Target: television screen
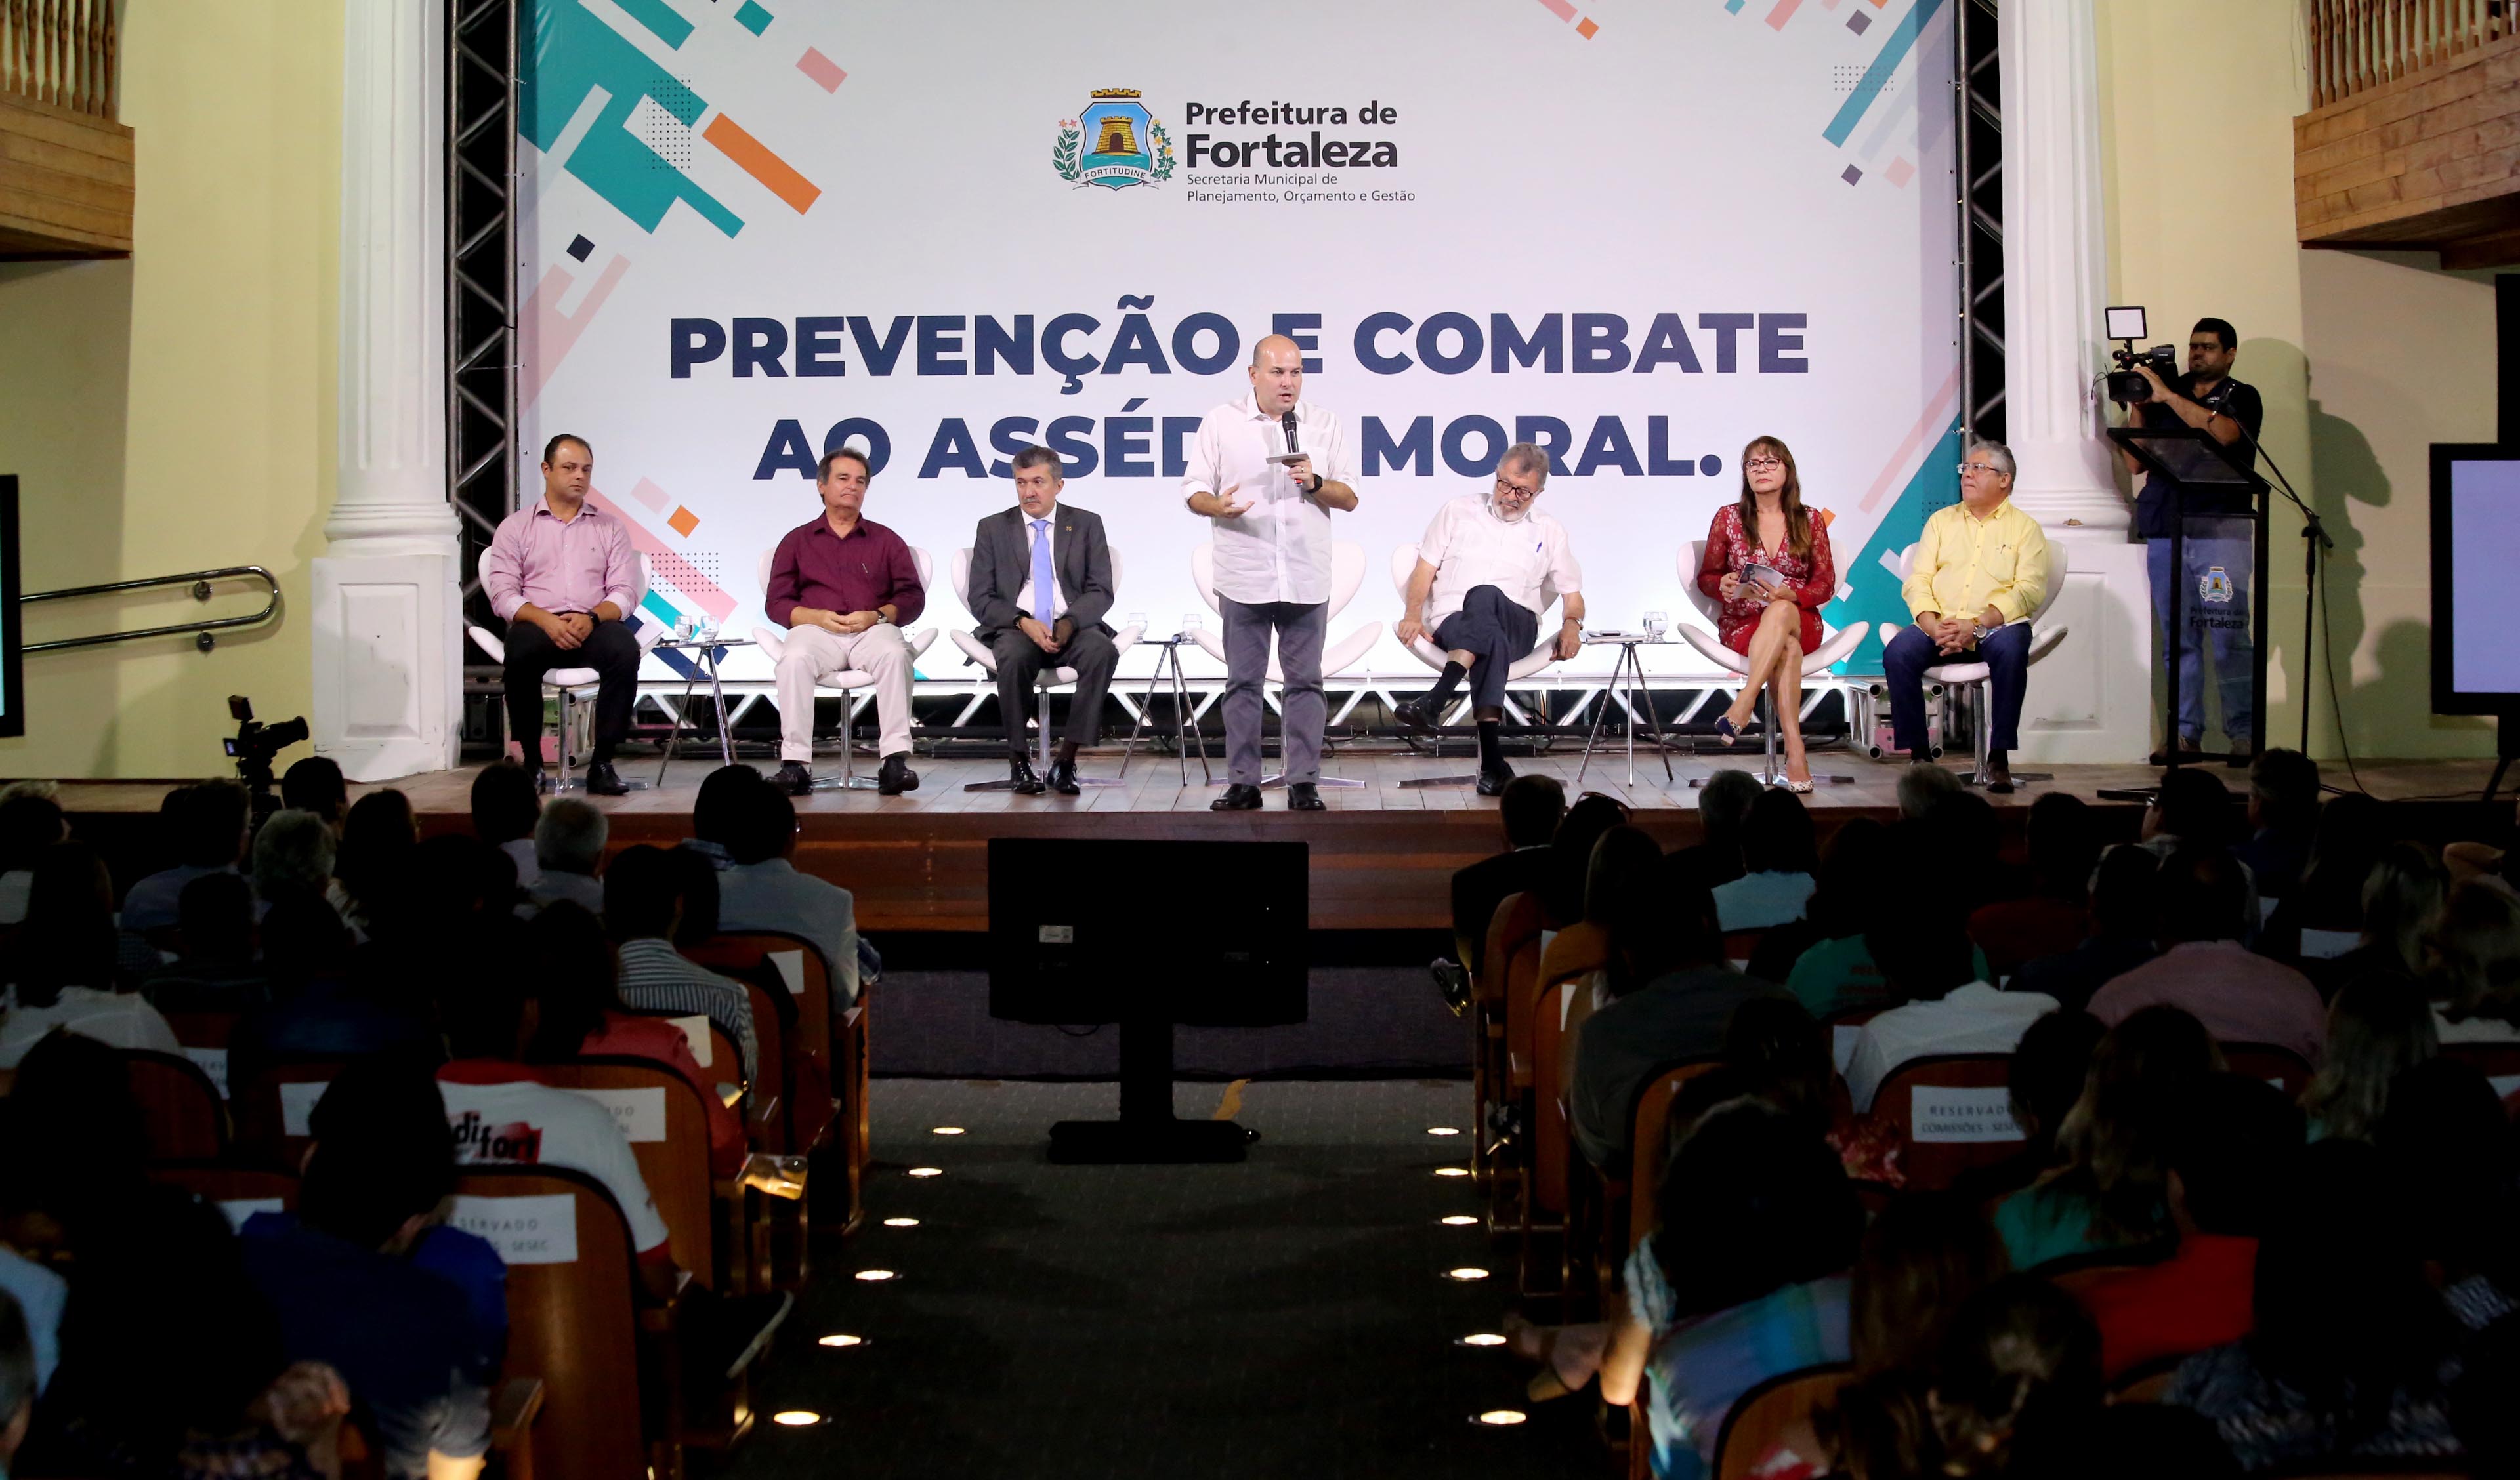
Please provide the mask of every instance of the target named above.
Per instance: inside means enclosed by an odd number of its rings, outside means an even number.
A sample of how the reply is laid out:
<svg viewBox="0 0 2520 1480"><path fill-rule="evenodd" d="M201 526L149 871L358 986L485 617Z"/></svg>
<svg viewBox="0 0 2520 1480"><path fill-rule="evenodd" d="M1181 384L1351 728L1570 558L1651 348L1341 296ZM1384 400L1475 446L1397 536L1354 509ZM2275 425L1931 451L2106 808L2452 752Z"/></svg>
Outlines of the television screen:
<svg viewBox="0 0 2520 1480"><path fill-rule="evenodd" d="M1265 1026L1304 1022L1307 1015L1308 846L1301 842L996 837L988 851L990 1010L992 1017L1030 1023L1092 1024L1144 1020L1197 1026Z"/></svg>
<svg viewBox="0 0 2520 1480"><path fill-rule="evenodd" d="M22 737L25 732L25 707L22 672L22 636L20 606L22 597L19 529L19 478L13 474L0 474L0 737Z"/></svg>
<svg viewBox="0 0 2520 1480"><path fill-rule="evenodd" d="M2492 444L2435 444L2431 447L2433 646L2433 710L2445 714L2498 714L2520 709L2520 447Z"/></svg>

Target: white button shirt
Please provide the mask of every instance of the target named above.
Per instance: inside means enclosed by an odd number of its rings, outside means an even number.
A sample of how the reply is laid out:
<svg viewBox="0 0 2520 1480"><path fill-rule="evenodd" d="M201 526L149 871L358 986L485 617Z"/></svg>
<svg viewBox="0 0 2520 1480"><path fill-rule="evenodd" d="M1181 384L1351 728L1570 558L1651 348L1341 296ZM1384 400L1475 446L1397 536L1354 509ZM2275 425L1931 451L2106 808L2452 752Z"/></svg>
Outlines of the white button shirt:
<svg viewBox="0 0 2520 1480"><path fill-rule="evenodd" d="M1957 987L1938 1000L1912 1003L1879 1012L1862 1026L1844 1075L1856 1112L1869 1112L1878 1088L1901 1065L1922 1055L1959 1054L2010 1054L2035 1019L2058 1009L2058 1002L2045 994L2002 991L1982 981Z"/></svg>
<svg viewBox="0 0 2520 1480"><path fill-rule="evenodd" d="M1514 604L1539 616L1552 599L1580 591L1581 573L1562 524L1534 508L1511 523L1494 514L1488 496L1475 494L1457 497L1441 507L1418 545L1419 558L1437 567L1423 621L1431 629L1462 609L1466 593L1480 585L1492 585Z"/></svg>
<svg viewBox="0 0 2520 1480"><path fill-rule="evenodd" d="M1321 604L1330 599L1332 547L1329 512L1304 495L1284 467L1265 460L1283 449L1280 419L1255 408L1254 397L1247 396L1206 414L1192 448L1184 484L1185 496L1235 489L1234 500L1250 506L1240 517L1212 519L1214 588L1218 595L1248 605L1277 603ZM1336 415L1301 400L1294 408L1300 434L1298 450L1309 456L1313 471L1325 480L1354 485L1361 479Z"/></svg>
<svg viewBox="0 0 2520 1480"><path fill-rule="evenodd" d="M1037 533L1034 528L1032 516L1023 515L1019 507L1016 512L1022 520L1027 573L1033 568L1034 545L1036 539L1046 537L1051 541L1051 564L1053 572L1052 614L1053 622L1066 613L1068 604L1062 588L1056 578L1058 554L1058 513L1055 504L1050 513L1042 517L1047 520L1047 528ZM1014 600L1023 616L1034 616L1034 583L1028 574Z"/></svg>

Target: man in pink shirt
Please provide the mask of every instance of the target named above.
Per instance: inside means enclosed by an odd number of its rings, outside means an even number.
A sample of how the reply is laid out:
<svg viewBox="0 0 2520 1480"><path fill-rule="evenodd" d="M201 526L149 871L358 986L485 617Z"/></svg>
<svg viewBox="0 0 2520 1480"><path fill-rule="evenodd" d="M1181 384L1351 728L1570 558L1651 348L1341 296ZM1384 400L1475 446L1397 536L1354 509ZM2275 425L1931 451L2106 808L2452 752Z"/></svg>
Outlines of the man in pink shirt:
<svg viewBox="0 0 2520 1480"><path fill-rule="evenodd" d="M626 528L619 519L587 506L594 460L585 440L563 432L549 440L541 467L546 486L540 499L503 519L478 564L482 583L496 616L508 623L504 679L512 747L528 766L540 766L543 676L550 669L587 667L599 673L595 740L585 786L593 794L619 795L628 791L611 763L613 749L629 729L642 654L628 619L645 592L642 568ZM553 789L548 774L538 779L538 790Z"/></svg>
<svg viewBox="0 0 2520 1480"><path fill-rule="evenodd" d="M2323 1054L2325 1012L2318 993L2303 973L2248 951L2240 942L2249 888L2239 863L2220 847L2186 844L2174 851L2159 872L2161 956L2112 979L2092 997L2088 1010L2111 1027L2142 1008L2165 1003L2195 1015L2219 1043L2269 1043L2288 1049L2315 1064Z"/></svg>

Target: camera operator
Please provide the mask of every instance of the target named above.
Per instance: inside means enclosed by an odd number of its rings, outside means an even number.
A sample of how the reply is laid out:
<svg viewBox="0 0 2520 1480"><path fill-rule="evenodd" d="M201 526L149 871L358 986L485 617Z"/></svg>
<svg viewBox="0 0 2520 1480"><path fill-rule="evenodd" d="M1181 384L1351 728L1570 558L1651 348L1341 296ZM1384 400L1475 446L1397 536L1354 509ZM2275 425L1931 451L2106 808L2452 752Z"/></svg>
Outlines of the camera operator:
<svg viewBox="0 0 2520 1480"><path fill-rule="evenodd" d="M2184 752L2200 751L2203 727L2202 647L2212 648L2231 766L2244 766L2253 758L2254 654L2250 623L2254 568L2253 493L2188 489L2184 501L2182 623L2188 630L2170 656L2171 534L2176 496L2169 485L2147 478L2136 499L2136 533L2147 542L2147 567L2155 617L2163 636L2165 660L2179 662L2180 712L2175 718L2176 741ZM2258 389L2230 376L2238 345L2234 328L2225 320L2207 316L2191 329L2186 374L2166 381L2148 360L2136 360L2131 368L2145 381L2147 398L2128 404L2128 425L2167 429L2182 425L2202 429L2247 461L2263 423L2263 403ZM2132 453L2119 450L2131 472L2142 477L2145 471ZM2150 760L2164 765L2171 740Z"/></svg>

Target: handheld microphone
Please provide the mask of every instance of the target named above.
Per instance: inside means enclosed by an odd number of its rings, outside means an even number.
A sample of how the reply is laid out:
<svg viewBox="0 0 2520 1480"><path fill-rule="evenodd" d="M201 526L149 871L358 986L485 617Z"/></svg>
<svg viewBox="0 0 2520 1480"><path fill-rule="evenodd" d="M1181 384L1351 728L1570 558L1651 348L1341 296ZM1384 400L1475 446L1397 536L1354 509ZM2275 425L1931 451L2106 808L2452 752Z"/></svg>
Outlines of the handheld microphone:
<svg viewBox="0 0 2520 1480"><path fill-rule="evenodd" d="M1290 409L1282 415L1282 424L1285 440L1285 452L1290 458L1299 452L1298 441L1297 420L1294 412Z"/></svg>

